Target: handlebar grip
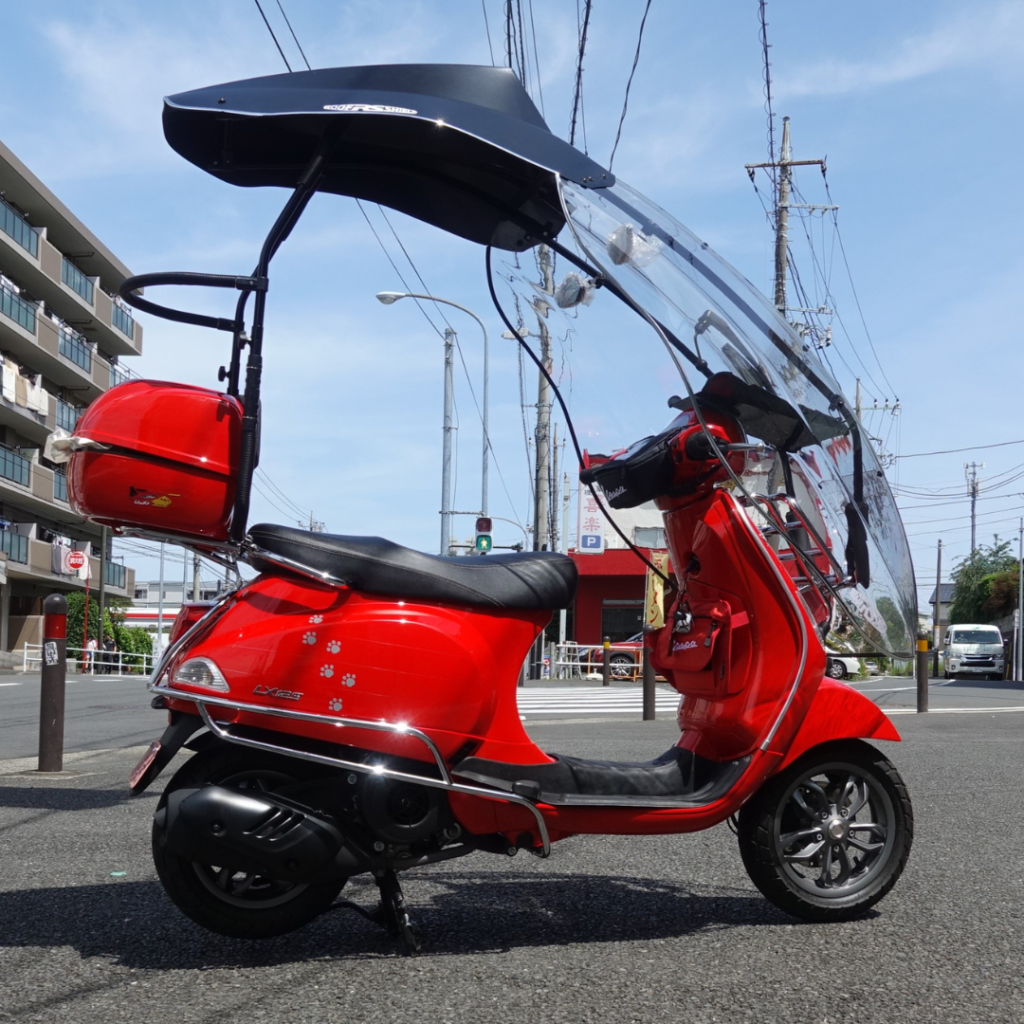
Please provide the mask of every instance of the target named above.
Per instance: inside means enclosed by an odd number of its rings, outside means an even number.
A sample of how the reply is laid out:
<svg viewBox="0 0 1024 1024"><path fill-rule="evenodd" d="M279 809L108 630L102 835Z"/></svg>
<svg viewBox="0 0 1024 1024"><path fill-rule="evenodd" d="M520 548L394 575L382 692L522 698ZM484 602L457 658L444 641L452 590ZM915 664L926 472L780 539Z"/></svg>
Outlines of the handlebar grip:
<svg viewBox="0 0 1024 1024"><path fill-rule="evenodd" d="M180 310L159 304L135 294L136 290L149 286L178 285L206 287L231 288L243 291L267 291L267 277L207 274L196 272L159 272L132 276L122 281L118 289L118 296L137 309L172 321L232 332L238 329L238 321Z"/></svg>

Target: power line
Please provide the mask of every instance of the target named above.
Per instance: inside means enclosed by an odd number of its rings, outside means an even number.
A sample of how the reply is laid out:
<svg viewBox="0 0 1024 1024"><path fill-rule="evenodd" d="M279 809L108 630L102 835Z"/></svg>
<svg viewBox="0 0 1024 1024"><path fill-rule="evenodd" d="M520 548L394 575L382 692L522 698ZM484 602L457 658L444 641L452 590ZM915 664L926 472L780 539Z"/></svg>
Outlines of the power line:
<svg viewBox="0 0 1024 1024"><path fill-rule="evenodd" d="M264 12L259 0L254 1L269 32L288 71L292 73L292 69L268 20Z"/></svg>
<svg viewBox="0 0 1024 1024"><path fill-rule="evenodd" d="M636 49L632 66L627 82L623 106L618 125L617 131L608 164L608 169L610 172L621 136L623 126L627 111L631 87L640 56L642 41L645 27L652 0L648 0L640 24Z"/></svg>
<svg viewBox="0 0 1024 1024"><path fill-rule="evenodd" d="M585 5L582 25L579 32L578 53L573 102L570 126L569 143L574 146L576 130L577 116L581 111L582 105L583 71L583 61L592 6L592 0L585 0ZM586 139L584 130L584 148L586 153Z"/></svg>
<svg viewBox="0 0 1024 1024"><path fill-rule="evenodd" d="M495 66L494 54L489 26L486 4L486 0L481 0L481 5L485 24L485 28L492 68Z"/></svg>
<svg viewBox="0 0 1024 1024"><path fill-rule="evenodd" d="M283 17L291 35L299 51L308 70L312 70L309 62L307 58L292 26L283 8L281 0L276 0L279 9Z"/></svg>
<svg viewBox="0 0 1024 1024"><path fill-rule="evenodd" d="M1024 439L958 448L945 450L907 454L896 457L901 459L933 456L958 453L1016 445L1020 444L1024 444Z"/></svg>

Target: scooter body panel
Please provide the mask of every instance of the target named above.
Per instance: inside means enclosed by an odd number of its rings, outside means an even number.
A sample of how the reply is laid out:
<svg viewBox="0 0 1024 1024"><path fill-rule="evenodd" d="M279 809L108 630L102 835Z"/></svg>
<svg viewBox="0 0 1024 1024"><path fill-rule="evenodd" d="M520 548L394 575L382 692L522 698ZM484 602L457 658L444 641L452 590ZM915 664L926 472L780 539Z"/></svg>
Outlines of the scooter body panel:
<svg viewBox="0 0 1024 1024"><path fill-rule="evenodd" d="M403 723L428 735L446 760L460 751L515 763L538 763L548 759L525 734L515 705L519 666L550 613L429 604L379 597L290 577L261 576L243 589L212 626L185 647L168 669L169 678L186 659L207 658L215 663L230 687L229 697L243 703L340 718ZM273 728L296 735L432 762L432 754L419 739L374 731L278 718L272 720ZM263 715L218 709L217 718L241 725L266 728L272 721ZM210 693L175 681L181 692Z"/></svg>

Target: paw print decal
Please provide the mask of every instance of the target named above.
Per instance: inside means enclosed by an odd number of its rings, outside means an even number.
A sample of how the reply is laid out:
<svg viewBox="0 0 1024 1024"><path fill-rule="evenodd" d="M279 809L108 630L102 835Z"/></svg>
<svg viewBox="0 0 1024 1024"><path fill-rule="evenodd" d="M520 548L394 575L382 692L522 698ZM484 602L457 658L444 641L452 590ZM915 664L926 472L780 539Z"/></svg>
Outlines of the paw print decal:
<svg viewBox="0 0 1024 1024"><path fill-rule="evenodd" d="M302 640L304 644L309 645L314 645L316 641L316 633L311 631L304 633Z"/></svg>
<svg viewBox="0 0 1024 1024"><path fill-rule="evenodd" d="M353 673L346 673L340 680L341 684L348 687L353 687L357 679Z"/></svg>
<svg viewBox="0 0 1024 1024"><path fill-rule="evenodd" d="M336 698L331 699L328 703L329 710L337 712L342 710L343 703L341 698Z"/></svg>
<svg viewBox="0 0 1024 1024"><path fill-rule="evenodd" d="M323 620L323 615L311 615L308 620L310 624L320 624Z"/></svg>
<svg viewBox="0 0 1024 1024"><path fill-rule="evenodd" d="M329 653L336 654L340 652L341 648L341 643L338 641L328 641L326 645L327 650Z"/></svg>
<svg viewBox="0 0 1024 1024"><path fill-rule="evenodd" d="M327 664L320 669L320 673L321 677L327 678L331 678L334 674L334 666L331 664Z"/></svg>

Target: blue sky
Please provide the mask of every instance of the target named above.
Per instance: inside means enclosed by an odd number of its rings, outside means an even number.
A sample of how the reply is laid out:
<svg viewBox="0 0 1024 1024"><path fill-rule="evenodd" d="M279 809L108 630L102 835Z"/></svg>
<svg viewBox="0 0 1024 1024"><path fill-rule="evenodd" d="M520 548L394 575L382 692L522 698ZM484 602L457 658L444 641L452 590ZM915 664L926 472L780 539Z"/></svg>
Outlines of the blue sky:
<svg viewBox="0 0 1024 1024"><path fill-rule="evenodd" d="M1024 5L997 0L837 4L770 0L768 14L774 112L792 117L794 157L827 158L829 187L857 295L851 290L830 221L814 220L812 238L842 324L827 355L846 391L862 376L866 404L900 401L900 414L868 413L867 424L898 458L893 469L925 600L934 582L936 540L945 539L947 569L969 546L964 461L983 462L978 539L1017 535L1024 444L915 459L914 454L1024 439L1019 395L1023 212L1020 188ZM161 138L161 98L179 90L285 70L251 0L189 0L152 4L115 0L6 5L0 70L0 137L136 272L177 269L248 272L284 195L224 186L178 158ZM262 468L279 489L336 533L379 534L427 551L436 550L440 485L441 343L411 301L384 308L373 293L403 286L352 200L319 196L275 262L268 328ZM771 289L772 241L761 204L742 165L767 159L757 0L724 4L653 0L615 167L617 174L678 217L765 291ZM488 13L494 59L503 63L502 2L474 0L286 0L285 9L313 67L400 62L492 63L483 14ZM586 146L600 163L610 155L644 4L642 0L594 0L584 75ZM502 329L487 297L481 249L391 213L388 217L432 292L467 305L485 319L495 340ZM491 511L526 523L528 479L515 353L492 344L492 434L500 472L491 468ZM529 84L553 131L567 135L576 57L576 0L533 0L539 74ZM226 353L223 337L144 318L147 345L136 369L146 376L211 384ZM474 509L479 501L480 426L466 378L457 366L458 466L455 508ZM649 432L667 421L657 388L647 416L607 415L608 394L573 396L592 448L629 443L616 429ZM616 405L643 408L647 383L627 358L608 380ZM470 378L479 393L479 328L452 311ZM303 66L274 0L263 3L294 68ZM828 203L819 173L808 168L796 180L807 203ZM409 282L415 280L384 219L371 207L370 216ZM794 225L794 255L815 300L813 260ZM285 521L282 512L257 493L252 521ZM522 535L512 525L497 532L497 543L512 543ZM562 354L569 363L586 355L570 346ZM454 531L464 537L473 525L463 518ZM154 564L134 559L143 578Z"/></svg>

